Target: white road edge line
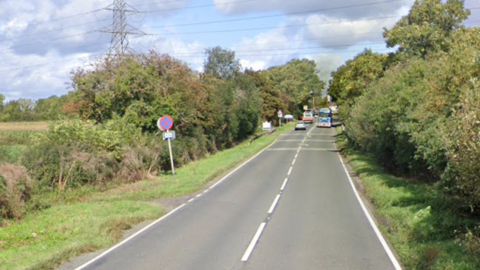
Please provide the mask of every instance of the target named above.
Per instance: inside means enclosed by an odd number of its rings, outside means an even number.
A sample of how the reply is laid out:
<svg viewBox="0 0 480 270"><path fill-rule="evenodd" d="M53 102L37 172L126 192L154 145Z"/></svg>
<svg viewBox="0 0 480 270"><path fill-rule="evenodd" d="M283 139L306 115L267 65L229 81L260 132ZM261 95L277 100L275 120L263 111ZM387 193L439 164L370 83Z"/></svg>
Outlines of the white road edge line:
<svg viewBox="0 0 480 270"><path fill-rule="evenodd" d="M295 158L292 163L292 166L295 164L296 160Z"/></svg>
<svg viewBox="0 0 480 270"><path fill-rule="evenodd" d="M289 171L288 172L287 174L289 177L292 171L293 167L290 167Z"/></svg>
<svg viewBox="0 0 480 270"><path fill-rule="evenodd" d="M249 245L242 258L241 261L245 262L246 260L247 262L254 248L264 229L266 225L266 222L262 222L264 223L261 223L258 229Z"/></svg>
<svg viewBox="0 0 480 270"><path fill-rule="evenodd" d="M402 269L399 263L388 245L373 219L370 214L363 202L357 190L356 189L352 179L349 174L347 169L339 153L337 153L340 160L342 164L344 170L349 180L351 186L358 201L368 220L370 224L382 245L388 256L394 266L396 270L402 270Z"/></svg>
<svg viewBox="0 0 480 270"><path fill-rule="evenodd" d="M145 227L139 231L127 238L116 245L105 251L101 254L93 259L78 267L74 269L76 270L80 270L88 266L109 253L127 242L135 237L148 229L164 219L165 219L185 206L187 204L182 204L167 214L158 219Z"/></svg>
<svg viewBox="0 0 480 270"><path fill-rule="evenodd" d="M189 203L195 200L195 198L191 198L188 202Z"/></svg>
<svg viewBox="0 0 480 270"><path fill-rule="evenodd" d="M276 206L277 205L280 198L280 194L278 194L272 204L269 210L268 209L268 214L272 214Z"/></svg>
<svg viewBox="0 0 480 270"><path fill-rule="evenodd" d="M165 215L154 221L145 227L129 237L102 253L96 257L74 269L76 270L80 270L88 266L124 244L145 231L156 224L165 219L179 210L186 205L185 203L171 211ZM208 189L212 189L248 163L273 145L276 141L273 142L258 153L243 163L226 175L216 183Z"/></svg>
<svg viewBox="0 0 480 270"><path fill-rule="evenodd" d="M287 177L284 182L280 190L283 191L284 191L287 183L289 179L288 177Z"/></svg>

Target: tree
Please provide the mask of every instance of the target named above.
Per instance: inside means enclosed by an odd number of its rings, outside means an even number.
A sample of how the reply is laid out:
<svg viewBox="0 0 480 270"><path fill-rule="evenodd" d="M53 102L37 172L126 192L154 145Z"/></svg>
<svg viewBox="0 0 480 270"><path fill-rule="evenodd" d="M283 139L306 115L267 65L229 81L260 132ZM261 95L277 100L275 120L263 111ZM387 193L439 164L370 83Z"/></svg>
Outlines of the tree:
<svg viewBox="0 0 480 270"><path fill-rule="evenodd" d="M50 97L45 99L41 99L37 100L36 105L34 109L35 115L36 120L56 120L62 113L62 102L60 98L56 96L52 96Z"/></svg>
<svg viewBox="0 0 480 270"><path fill-rule="evenodd" d="M7 103L6 104L3 109L3 112L0 118L0 121L30 121L35 120L35 116L34 109L36 105L36 102L30 99L19 99L17 100L13 100Z"/></svg>
<svg viewBox="0 0 480 270"><path fill-rule="evenodd" d="M362 53L358 54L354 59L347 62L332 73L332 77L329 88L328 93L332 98L335 101L339 104L345 104L351 106L357 97L361 96L370 83L383 76L386 63L387 56L382 54L374 53L369 49L365 49Z"/></svg>
<svg viewBox="0 0 480 270"><path fill-rule="evenodd" d="M241 67L239 61L235 59L235 52L217 46L213 48L207 48L205 51L207 58L204 63L204 73L212 76L219 79L230 79L234 77L240 73Z"/></svg>
<svg viewBox="0 0 480 270"><path fill-rule="evenodd" d="M281 94L279 90L275 88L273 84L269 82L266 76L266 72L256 72L252 70L248 70L244 73L252 78L256 86L260 92L262 97L262 101L261 118L267 121L274 121L278 120L277 113L280 110L285 111L286 106L285 102L281 98Z"/></svg>
<svg viewBox="0 0 480 270"><path fill-rule="evenodd" d="M303 105L305 105L310 96L310 91L319 91L325 88L325 83L319 79L315 62L311 60L303 59L301 60L295 59L284 65L270 68L266 71L268 80L272 82L270 83L283 94L282 96L288 105L288 109L291 113L298 114L302 112Z"/></svg>
<svg viewBox="0 0 480 270"><path fill-rule="evenodd" d="M438 51L448 51L449 47L447 42L452 32L463 27L461 24L470 14L470 10L464 10L463 0L449 0L444 3L440 0L416 0L409 13L398 21L392 29L388 30L384 28L384 35L388 47L392 48L398 46L398 52L403 53L409 56L424 57L431 52Z"/></svg>

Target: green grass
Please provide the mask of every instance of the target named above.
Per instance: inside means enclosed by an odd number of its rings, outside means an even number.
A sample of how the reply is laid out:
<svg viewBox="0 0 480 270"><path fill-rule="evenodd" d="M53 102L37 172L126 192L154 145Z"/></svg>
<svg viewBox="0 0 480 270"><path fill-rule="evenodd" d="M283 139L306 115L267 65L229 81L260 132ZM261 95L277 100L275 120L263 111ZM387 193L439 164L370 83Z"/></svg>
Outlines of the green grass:
<svg viewBox="0 0 480 270"><path fill-rule="evenodd" d="M151 202L155 200L185 195L197 191L203 187L210 181L219 177L257 153L273 142L279 134L293 128L293 124L281 126L274 134L261 137L251 143L247 142L232 149L226 150L176 170L176 176L166 175L154 180L140 181L134 184L121 186L102 192L92 186L60 193L41 194L41 205L49 205L49 209L33 212L25 217L22 221L13 223L0 229L0 269L53 269L61 263L75 256L86 252L98 250L110 246L121 239L123 230L143 221L156 219L165 214L165 210Z"/></svg>
<svg viewBox="0 0 480 270"><path fill-rule="evenodd" d="M43 131L27 130L0 130L0 162L18 163L24 150L26 149L28 144L29 144Z"/></svg>
<svg viewBox="0 0 480 270"><path fill-rule="evenodd" d="M478 240L473 237L469 238L467 228L473 229L480 222L460 215L453 203L446 198L435 185L431 185L400 178L387 174L370 159L361 153L347 149L344 153L347 157L350 164L360 178L366 195L376 207L375 214L383 232L390 240L398 253L405 268L413 270L436 269L480 269L480 250ZM339 136L337 143L344 148L346 140L343 136Z"/></svg>
<svg viewBox="0 0 480 270"><path fill-rule="evenodd" d="M0 130L0 145L10 145L14 144L19 145L24 145L29 143L37 137L39 133L45 132L43 131L28 130L10 131Z"/></svg>

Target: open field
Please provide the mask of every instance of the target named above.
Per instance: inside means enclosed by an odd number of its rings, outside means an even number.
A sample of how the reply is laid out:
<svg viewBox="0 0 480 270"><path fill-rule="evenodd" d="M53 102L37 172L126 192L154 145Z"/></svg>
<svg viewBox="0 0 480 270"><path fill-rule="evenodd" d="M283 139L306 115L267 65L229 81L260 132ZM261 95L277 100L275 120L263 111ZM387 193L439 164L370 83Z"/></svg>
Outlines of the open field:
<svg viewBox="0 0 480 270"><path fill-rule="evenodd" d="M18 163L23 152L30 143L41 133L47 130L49 126L49 122L0 122L0 162Z"/></svg>
<svg viewBox="0 0 480 270"><path fill-rule="evenodd" d="M50 122L0 122L0 131L44 131L48 129Z"/></svg>

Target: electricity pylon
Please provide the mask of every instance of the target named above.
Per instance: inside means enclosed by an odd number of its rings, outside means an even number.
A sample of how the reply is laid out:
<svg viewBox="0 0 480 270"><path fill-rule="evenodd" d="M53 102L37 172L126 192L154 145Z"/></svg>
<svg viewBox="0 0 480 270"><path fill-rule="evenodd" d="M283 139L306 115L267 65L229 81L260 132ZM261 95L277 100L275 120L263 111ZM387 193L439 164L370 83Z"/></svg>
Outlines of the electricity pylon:
<svg viewBox="0 0 480 270"><path fill-rule="evenodd" d="M123 0L114 0L114 3L104 9L113 11L113 23L111 28L109 29L100 30L101 32L110 33L112 34L110 48L108 53L109 57L120 57L130 50L129 45L128 35L144 35L145 33L131 26L127 23L127 13L140 13L136 9L129 5Z"/></svg>

